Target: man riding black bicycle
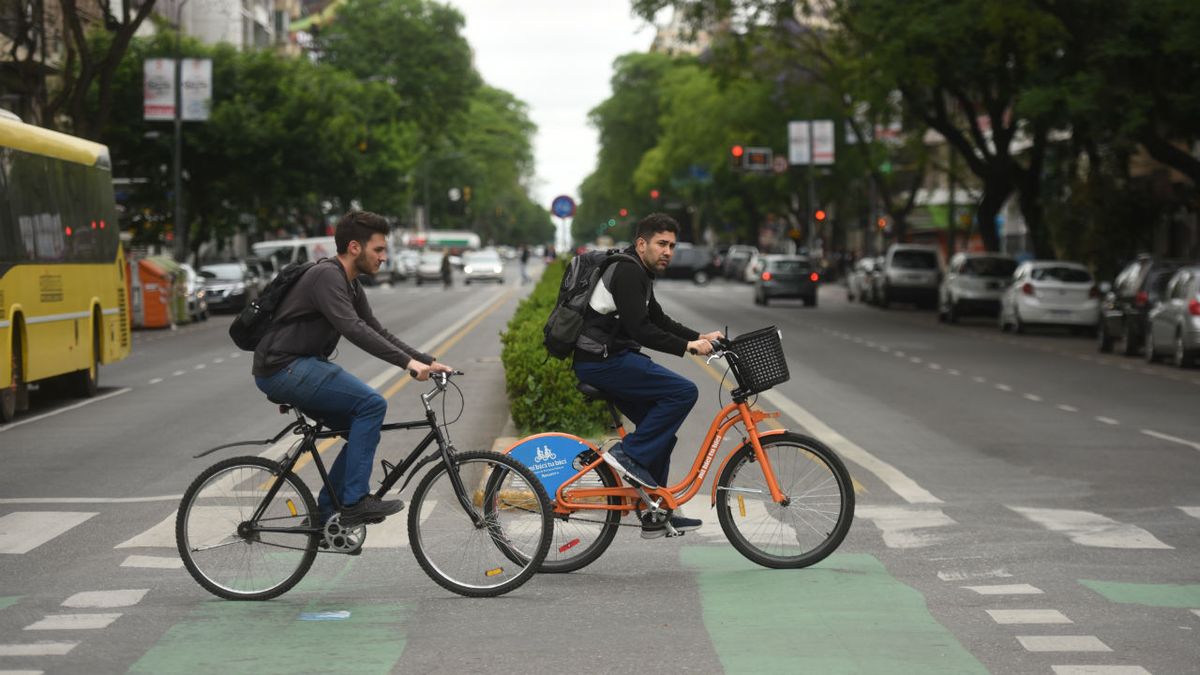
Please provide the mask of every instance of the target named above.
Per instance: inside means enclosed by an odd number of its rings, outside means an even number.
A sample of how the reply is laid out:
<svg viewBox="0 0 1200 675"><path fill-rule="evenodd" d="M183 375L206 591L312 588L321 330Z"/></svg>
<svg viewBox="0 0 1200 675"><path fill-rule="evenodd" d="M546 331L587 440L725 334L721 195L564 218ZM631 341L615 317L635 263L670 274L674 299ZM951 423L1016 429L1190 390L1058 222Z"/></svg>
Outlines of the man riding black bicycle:
<svg viewBox="0 0 1200 675"><path fill-rule="evenodd" d="M574 354L574 369L579 380L609 394L617 408L636 425L636 429L604 454L605 462L634 482L649 489L667 484L670 456L677 439L675 435L697 400L698 389L691 381L655 363L640 350L643 346L680 357L689 352L704 355L712 352L711 340L723 337L720 331L701 334L669 318L654 298L653 280L667 268L676 246L678 223L668 215L658 213L647 216L637 223L634 244L624 251L639 262L621 261L609 265L591 295L579 344L600 345L598 351L577 347ZM659 538L667 533L665 523L645 520L642 526L642 538ZM698 529L701 521L676 515L669 520L677 532Z"/></svg>
<svg viewBox="0 0 1200 675"><path fill-rule="evenodd" d="M328 475L342 505L340 520L342 527L378 522L404 508L401 500L382 500L369 493L369 482L381 426L387 410L386 400L376 391L329 360L342 336L368 353L408 371L418 380L426 380L434 372L453 372L451 368L401 341L380 324L373 314L358 276L376 274L387 257L388 224L384 218L371 212L351 211L341 218L335 228L336 257L321 259L299 278L276 310L273 323L256 348L252 372L257 386L271 401L289 404L322 422L327 428L349 430L345 442ZM322 524L334 515L333 501L327 489L322 489L317 507Z"/></svg>

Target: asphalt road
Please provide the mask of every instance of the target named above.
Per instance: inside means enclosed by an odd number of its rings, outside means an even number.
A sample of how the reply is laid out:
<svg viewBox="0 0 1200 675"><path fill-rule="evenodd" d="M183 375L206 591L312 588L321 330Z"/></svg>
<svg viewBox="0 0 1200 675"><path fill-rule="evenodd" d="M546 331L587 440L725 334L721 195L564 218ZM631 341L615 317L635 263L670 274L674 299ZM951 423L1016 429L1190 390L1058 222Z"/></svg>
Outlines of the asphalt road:
<svg viewBox="0 0 1200 675"><path fill-rule="evenodd" d="M57 673L162 672L621 672L651 668L684 672L959 673L1187 673L1200 664L1200 424L1200 373L1097 354L1091 341L1062 334L1002 335L987 321L939 326L931 313L848 304L840 286L823 287L817 309L786 301L755 307L747 285L662 282L657 293L669 314L701 331L727 327L734 335L771 324L782 329L792 378L759 399L759 407L783 411L782 424L819 437L842 452L860 488L855 526L837 554L805 571L770 571L743 560L725 541L704 491L684 509L706 526L679 539L644 541L629 527L598 562L572 575L540 575L509 596L488 600L460 599L430 582L405 548L386 523L369 536L362 557L321 556L301 587L265 604L221 601L205 593L180 567L169 526L179 496L196 474L234 449L194 461L194 452L232 440L269 437L285 423L250 381L248 357L228 343L225 316L174 331L137 332L133 356L101 371L101 396L86 404L37 395L35 409L0 433L0 670ZM523 292L512 269L506 286L371 288L371 302L384 325L464 371L465 415L450 431L459 448L489 447L497 437L510 436L498 337ZM655 358L696 381L703 393L677 444L672 476L686 471L719 404L720 364L660 355ZM344 342L337 362L390 394L388 421L418 417L421 383L412 383ZM379 456L398 458L410 437L385 437ZM300 621L323 610L350 612L341 620Z"/></svg>

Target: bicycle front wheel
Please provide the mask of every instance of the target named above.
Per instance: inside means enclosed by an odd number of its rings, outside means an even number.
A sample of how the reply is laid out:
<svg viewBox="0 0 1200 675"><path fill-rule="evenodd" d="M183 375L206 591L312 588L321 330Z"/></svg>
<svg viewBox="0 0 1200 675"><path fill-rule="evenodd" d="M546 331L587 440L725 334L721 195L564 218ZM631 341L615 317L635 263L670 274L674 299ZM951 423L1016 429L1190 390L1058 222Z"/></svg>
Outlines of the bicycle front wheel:
<svg viewBox="0 0 1200 675"><path fill-rule="evenodd" d="M825 558L838 547L848 532L853 519L854 497L852 481L840 458L828 447L812 438L789 432L763 438L761 444L786 500L786 505L774 503L752 445L745 444L734 453L717 481L717 508L720 525L735 549L754 562L770 568L799 568L811 565Z"/></svg>
<svg viewBox="0 0 1200 675"><path fill-rule="evenodd" d="M297 584L313 564L320 535L303 530L316 520L317 507L310 490L295 474L290 472L280 478L281 468L278 463L261 457L239 457L222 461L200 474L185 493L177 514L176 527L177 548L188 571L201 586L219 597L235 600L266 600L282 594ZM268 493L278 480L278 489L268 502ZM297 529L293 531L261 531L265 528ZM261 505L264 509L258 520L253 517Z"/></svg>
<svg viewBox="0 0 1200 675"><path fill-rule="evenodd" d="M529 469L511 457L487 451L475 451L455 455L456 470L461 480L471 512L457 493L447 466L441 463L432 468L415 489L409 506L408 527L413 553L421 567L436 583L453 592L470 597L491 597L509 592L524 584L539 568L546 556L553 530L548 499L540 483Z"/></svg>

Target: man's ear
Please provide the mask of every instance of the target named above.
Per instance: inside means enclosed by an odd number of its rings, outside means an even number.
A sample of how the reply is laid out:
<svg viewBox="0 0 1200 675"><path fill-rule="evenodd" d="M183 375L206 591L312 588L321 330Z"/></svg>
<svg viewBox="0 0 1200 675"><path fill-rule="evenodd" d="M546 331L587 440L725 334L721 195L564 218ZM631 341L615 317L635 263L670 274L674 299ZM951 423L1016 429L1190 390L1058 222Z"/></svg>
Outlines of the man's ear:
<svg viewBox="0 0 1200 675"><path fill-rule="evenodd" d="M347 253L355 257L357 257L361 254L362 248L360 243L356 240L351 240L347 245Z"/></svg>
<svg viewBox="0 0 1200 675"><path fill-rule="evenodd" d="M646 240L640 237L635 240L635 250L640 254L644 253L648 245Z"/></svg>

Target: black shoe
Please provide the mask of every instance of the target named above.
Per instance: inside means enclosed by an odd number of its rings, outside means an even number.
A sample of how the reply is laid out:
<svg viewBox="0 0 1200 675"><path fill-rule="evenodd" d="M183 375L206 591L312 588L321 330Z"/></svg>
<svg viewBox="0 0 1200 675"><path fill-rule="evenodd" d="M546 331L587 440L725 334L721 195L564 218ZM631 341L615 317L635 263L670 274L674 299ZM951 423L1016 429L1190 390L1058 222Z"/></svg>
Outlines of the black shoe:
<svg viewBox="0 0 1200 675"><path fill-rule="evenodd" d="M702 526L702 521L698 519L687 518L682 516L672 516L670 519L671 526L677 531L682 532L697 530Z"/></svg>
<svg viewBox="0 0 1200 675"><path fill-rule="evenodd" d="M642 539L651 539L664 537L667 533L665 522L654 522L651 514L648 513L642 516L641 535Z"/></svg>
<svg viewBox="0 0 1200 675"><path fill-rule="evenodd" d="M615 469L622 475L632 481L646 488L655 489L659 487L657 483L647 470L636 461L625 454L621 445L618 443L602 455L605 462Z"/></svg>
<svg viewBox="0 0 1200 675"><path fill-rule="evenodd" d="M382 522L385 518L401 511L404 507L404 503L400 500L382 500L374 495L368 495L352 506L342 508L340 515L340 521L343 527L350 528L363 524L372 524Z"/></svg>

